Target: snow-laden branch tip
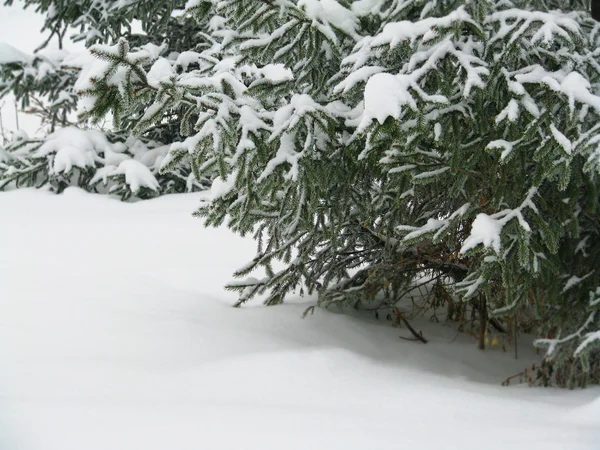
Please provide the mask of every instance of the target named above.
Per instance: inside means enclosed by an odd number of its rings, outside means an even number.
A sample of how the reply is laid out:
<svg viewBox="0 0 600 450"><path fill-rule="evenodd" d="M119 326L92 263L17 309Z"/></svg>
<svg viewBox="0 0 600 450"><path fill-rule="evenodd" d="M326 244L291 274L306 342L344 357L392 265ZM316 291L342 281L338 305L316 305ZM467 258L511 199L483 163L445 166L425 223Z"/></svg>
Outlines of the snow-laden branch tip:
<svg viewBox="0 0 600 450"><path fill-rule="evenodd" d="M442 235L453 222L454 220L464 216L468 211L471 203L465 203L448 217L441 220L430 218L424 226L420 227L414 227L400 226L396 227L396 231L403 231L410 230L411 232L404 236L403 241L409 241L419 237L425 235L435 232L433 236L433 240L439 239Z"/></svg>
<svg viewBox="0 0 600 450"><path fill-rule="evenodd" d="M313 21L313 25L317 27L319 31L329 38L333 42L338 42L337 37L333 31L332 27L357 40L361 37L357 33L360 24L357 16L352 10L343 6L335 0L298 0L297 6L303 10L307 17Z"/></svg>
<svg viewBox="0 0 600 450"><path fill-rule="evenodd" d="M0 65L6 64L17 63L29 64L33 58L29 55L6 43L0 42Z"/></svg>
<svg viewBox="0 0 600 450"><path fill-rule="evenodd" d="M524 218L522 212L525 208L529 208L537 213L537 208L533 202L533 198L537 193L537 187L531 187L526 198L519 207L512 210L508 209L491 215L484 213L479 213L473 222L470 234L464 242L459 253L463 254L481 244L486 248L491 247L499 254L501 249L501 233L504 226L515 217L523 229L527 232L531 232L531 228Z"/></svg>

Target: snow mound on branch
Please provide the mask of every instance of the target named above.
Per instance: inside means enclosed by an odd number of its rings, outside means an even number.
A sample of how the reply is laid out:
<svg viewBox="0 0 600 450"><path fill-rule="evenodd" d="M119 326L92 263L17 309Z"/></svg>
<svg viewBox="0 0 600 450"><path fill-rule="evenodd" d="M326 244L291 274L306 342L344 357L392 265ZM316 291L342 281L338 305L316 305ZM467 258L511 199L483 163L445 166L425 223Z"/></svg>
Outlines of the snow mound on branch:
<svg viewBox="0 0 600 450"><path fill-rule="evenodd" d="M168 60L164 58L158 58L154 63L151 68L147 75L147 80L149 85L157 89L161 83L168 83L175 74L173 68Z"/></svg>
<svg viewBox="0 0 600 450"><path fill-rule="evenodd" d="M551 132L554 138L559 144L567 154L571 154L573 147L572 142L559 130L558 130L554 124L550 124Z"/></svg>
<svg viewBox="0 0 600 450"><path fill-rule="evenodd" d="M502 221L495 219L484 213L478 214L473 222L471 232L468 238L465 240L461 249L461 253L464 253L482 243L486 247L492 247L499 254L501 247L501 233L503 226Z"/></svg>
<svg viewBox="0 0 600 450"><path fill-rule="evenodd" d="M268 64L261 68L257 70L258 73L268 80L276 83L286 81L292 80L294 78L291 70L284 65L280 63L274 64Z"/></svg>
<svg viewBox="0 0 600 450"><path fill-rule="evenodd" d="M574 111L574 102L577 101L581 103L586 104L594 108L598 111L600 111L600 98L590 92L591 86L590 82L579 73L574 71L568 74L562 81L560 85L562 92L568 96L570 104L571 111Z"/></svg>
<svg viewBox="0 0 600 450"><path fill-rule="evenodd" d="M211 19L209 21L209 27L212 32L224 29L226 26L227 20L225 17L217 15L213 15Z"/></svg>
<svg viewBox="0 0 600 450"><path fill-rule="evenodd" d="M323 23L327 25L331 25L348 35L356 38L358 36L356 30L359 24L357 16L350 10L343 6L335 0L299 0L297 4L300 8L304 9L305 14L314 21Z"/></svg>
<svg viewBox="0 0 600 450"><path fill-rule="evenodd" d="M359 16L363 16L369 14L377 14L381 12L380 10L382 7L383 2L380 0L356 0L352 2L351 8L353 12Z"/></svg>
<svg viewBox="0 0 600 450"><path fill-rule="evenodd" d="M134 159L138 161L154 171L158 171L162 163L168 154L170 146L169 145L165 145L154 148L149 148L140 141L135 141L137 143L128 150L134 155Z"/></svg>
<svg viewBox="0 0 600 450"><path fill-rule="evenodd" d="M124 175L126 184L130 187L131 191L135 194L143 187L156 191L160 190L160 185L150 170L140 162L131 159L121 162L117 168L111 172L108 176L119 175Z"/></svg>
<svg viewBox="0 0 600 450"><path fill-rule="evenodd" d="M32 58L28 55L24 53L12 46L8 44L0 42L0 64L21 63L27 63L31 62Z"/></svg>
<svg viewBox="0 0 600 450"><path fill-rule="evenodd" d="M187 71L190 65L195 64L200 65L201 61L201 54L193 51L185 51L180 53L177 57L175 62L175 66L180 67L185 71Z"/></svg>
<svg viewBox="0 0 600 450"><path fill-rule="evenodd" d="M407 77L399 75L398 76L387 73L377 73L370 78L367 82L364 93L364 114L359 130L364 130L374 118L382 125L388 117L399 118L402 106L408 104L413 110L417 108L416 102L408 90L410 84Z"/></svg>
<svg viewBox="0 0 600 450"><path fill-rule="evenodd" d="M59 49L52 49L46 48L38 51L35 54L36 57L41 57L56 66L60 66L63 62L70 54L68 51Z"/></svg>
<svg viewBox="0 0 600 450"><path fill-rule="evenodd" d="M86 168L95 166L94 152L89 150L84 150L75 146L69 145L60 148L56 153L54 158L53 169L55 173L70 172L73 167Z"/></svg>
<svg viewBox="0 0 600 450"><path fill-rule="evenodd" d="M111 145L105 135L99 131L93 130L84 130L74 127L67 127L58 130L48 136L35 154L36 157L45 157L51 154L55 153L53 165L53 169L55 173L69 172L74 167L85 168L90 167L94 167L97 160L97 154L111 150Z"/></svg>
<svg viewBox="0 0 600 450"><path fill-rule="evenodd" d="M232 173L224 180L218 176L213 180L210 192L213 200L215 200L225 196L231 192L235 186L235 182L237 177L237 173Z"/></svg>
<svg viewBox="0 0 600 450"><path fill-rule="evenodd" d="M63 61L63 65L70 67L81 69L80 73L74 87L74 91L83 91L94 87L92 79L103 77L109 67L109 63L94 56L89 50L86 50L81 52L75 52L67 56Z"/></svg>

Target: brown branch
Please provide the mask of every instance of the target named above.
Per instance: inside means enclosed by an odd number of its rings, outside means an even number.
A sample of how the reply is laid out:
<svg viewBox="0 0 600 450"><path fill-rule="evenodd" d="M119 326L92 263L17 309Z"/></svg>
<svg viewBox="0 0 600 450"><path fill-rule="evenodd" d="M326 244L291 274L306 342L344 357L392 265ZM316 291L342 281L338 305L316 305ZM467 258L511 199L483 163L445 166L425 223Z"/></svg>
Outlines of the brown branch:
<svg viewBox="0 0 600 450"><path fill-rule="evenodd" d="M599 21L600 21L600 0L591 0L591 15L594 20Z"/></svg>
<svg viewBox="0 0 600 450"><path fill-rule="evenodd" d="M423 337L422 332L417 332L410 324L406 319L401 311L396 307L394 307L394 310L396 315L406 326L416 339L426 344L428 341Z"/></svg>
<svg viewBox="0 0 600 450"><path fill-rule="evenodd" d="M484 295L480 294L479 296L480 304L480 319L479 342L479 349L484 350L485 348L485 337L487 329L487 305L486 300Z"/></svg>
<svg viewBox="0 0 600 450"><path fill-rule="evenodd" d="M525 369L525 370L508 377L502 382L502 386L509 386L511 380L518 377L520 378L520 382L522 382L522 378L527 376L528 374L529 369Z"/></svg>

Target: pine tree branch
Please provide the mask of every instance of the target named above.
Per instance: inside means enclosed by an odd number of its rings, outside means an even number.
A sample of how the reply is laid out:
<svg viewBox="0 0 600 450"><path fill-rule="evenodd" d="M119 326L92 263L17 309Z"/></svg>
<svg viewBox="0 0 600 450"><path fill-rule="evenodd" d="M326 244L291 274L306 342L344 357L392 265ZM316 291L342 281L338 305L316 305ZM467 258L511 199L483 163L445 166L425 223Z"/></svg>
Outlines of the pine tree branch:
<svg viewBox="0 0 600 450"><path fill-rule="evenodd" d="M428 342L424 337L422 333L423 332L417 332L410 324L404 316L404 314L396 307L394 307L394 311L396 315L396 316L400 321L406 325L406 326L416 339L420 341L425 344Z"/></svg>

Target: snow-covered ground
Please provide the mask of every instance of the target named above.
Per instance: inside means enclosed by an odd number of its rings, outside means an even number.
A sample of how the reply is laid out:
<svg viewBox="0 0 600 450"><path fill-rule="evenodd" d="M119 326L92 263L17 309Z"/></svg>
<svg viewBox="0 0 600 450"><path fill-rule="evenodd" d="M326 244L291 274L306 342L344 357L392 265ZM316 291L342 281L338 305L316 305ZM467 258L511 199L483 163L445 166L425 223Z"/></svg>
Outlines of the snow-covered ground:
<svg viewBox="0 0 600 450"><path fill-rule="evenodd" d="M231 272L254 255L254 244L224 230L205 229L190 214L197 204L198 194L164 197L150 201L127 204L72 188L59 196L31 189L0 194L0 450L26 450L335 449L353 450L390 449L598 449L600 445L600 389L570 391L517 386L499 387L500 381L526 366L534 356L531 351L516 362L511 354L497 349L480 354L472 337L456 334L452 326L416 323L431 341L427 345L398 339L407 330L390 327L386 321L365 320L319 310L305 319L300 318L307 305L299 300L285 306L266 308L258 305L237 309L229 307L235 296L221 289Z"/></svg>

